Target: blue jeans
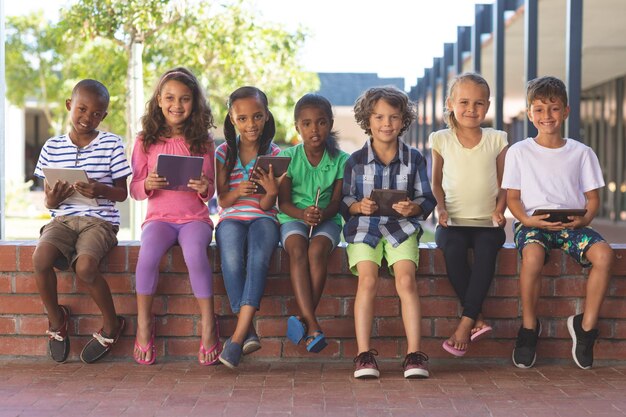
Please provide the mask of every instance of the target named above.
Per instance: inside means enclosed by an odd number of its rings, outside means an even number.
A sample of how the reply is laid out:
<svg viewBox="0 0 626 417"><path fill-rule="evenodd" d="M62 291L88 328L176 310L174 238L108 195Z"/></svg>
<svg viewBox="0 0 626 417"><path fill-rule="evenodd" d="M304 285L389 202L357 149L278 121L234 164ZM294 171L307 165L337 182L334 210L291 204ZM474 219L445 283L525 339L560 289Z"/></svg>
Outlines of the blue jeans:
<svg viewBox="0 0 626 417"><path fill-rule="evenodd" d="M274 220L267 218L260 218L251 221L229 220L224 220L219 223L216 230L216 240L220 253L222 274L227 293L233 313L239 313L241 306L249 305L259 309L261 298L264 292L270 260L279 240L279 226Z"/></svg>

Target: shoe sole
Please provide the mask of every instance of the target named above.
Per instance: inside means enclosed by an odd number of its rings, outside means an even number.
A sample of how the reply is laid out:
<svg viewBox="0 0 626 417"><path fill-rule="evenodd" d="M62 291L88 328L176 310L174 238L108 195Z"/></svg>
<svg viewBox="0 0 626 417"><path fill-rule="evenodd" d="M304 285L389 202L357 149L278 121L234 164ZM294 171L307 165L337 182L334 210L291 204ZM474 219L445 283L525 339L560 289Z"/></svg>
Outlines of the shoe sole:
<svg viewBox="0 0 626 417"><path fill-rule="evenodd" d="M218 358L221 363L227 367L231 369L236 369L237 367L237 365L235 365L224 359L220 356Z"/></svg>
<svg viewBox="0 0 626 417"><path fill-rule="evenodd" d="M578 367L585 370L591 368L591 366L586 367L581 365L578 360L576 356L576 351L577 339L573 323L574 316L570 316L567 320L567 326L568 330L573 342L572 345L572 356L574 361Z"/></svg>
<svg viewBox="0 0 626 417"><path fill-rule="evenodd" d="M242 350L242 354L244 355L248 355L261 349L261 343L256 341L252 341L243 345Z"/></svg>
<svg viewBox="0 0 626 417"><path fill-rule="evenodd" d="M531 363L528 365L521 363L518 364L515 360L514 354L515 352L515 348L512 353L512 361L516 367L523 369L528 369L533 367L536 361L537 356L535 352L535 354ZM537 338L541 335L542 331L542 327L540 322L538 320L538 331Z"/></svg>
<svg viewBox="0 0 626 417"><path fill-rule="evenodd" d="M380 374L379 370L368 368L370 369L364 369L356 371L354 371L354 378L361 379L374 379L379 378Z"/></svg>
<svg viewBox="0 0 626 417"><path fill-rule="evenodd" d="M414 378L415 379L420 379L427 378L431 375L429 375L429 371L424 369L419 369L415 368L417 369L412 369L404 371L404 377L408 379Z"/></svg>

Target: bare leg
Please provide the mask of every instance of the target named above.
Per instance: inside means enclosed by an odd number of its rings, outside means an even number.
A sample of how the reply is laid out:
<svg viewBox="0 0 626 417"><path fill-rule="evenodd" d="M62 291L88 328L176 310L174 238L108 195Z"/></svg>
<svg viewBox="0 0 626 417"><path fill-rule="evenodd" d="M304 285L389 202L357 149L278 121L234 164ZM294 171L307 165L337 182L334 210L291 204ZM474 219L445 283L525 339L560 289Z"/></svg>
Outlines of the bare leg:
<svg viewBox="0 0 626 417"><path fill-rule="evenodd" d="M608 287L611 276L611 270L614 259L614 254L612 248L606 243L603 242L595 244L589 248L586 254L587 258L592 264L587 283L585 305L582 326L583 330L588 331L594 329L597 325L599 311Z"/></svg>
<svg viewBox="0 0 626 417"><path fill-rule="evenodd" d="M535 329L537 317L536 310L537 303L540 295L541 285L541 271L544 264L545 252L542 246L535 243L531 243L524 247L522 255L522 264L520 272L520 288L522 303L522 318L523 316L522 326L527 329Z"/></svg>
<svg viewBox="0 0 626 417"><path fill-rule="evenodd" d="M216 333L216 326L214 312L214 300L213 296L208 298L197 298L201 313L201 337L202 345L208 350L215 345L218 341ZM216 350L206 354L199 353L199 361L203 363L212 362L220 353Z"/></svg>
<svg viewBox="0 0 626 417"><path fill-rule="evenodd" d="M256 313L256 308L252 306L248 305L243 305L240 310L235 330L231 337L231 341L236 343L242 345L246 337L248 332L252 325L253 318Z"/></svg>
<svg viewBox="0 0 626 417"><path fill-rule="evenodd" d="M374 301L376 296L379 280L378 271L379 267L376 263L369 261L360 261L356 266L358 273L358 285L354 309L356 338L357 338L358 353L365 352L370 350L370 346L374 309Z"/></svg>
<svg viewBox="0 0 626 417"><path fill-rule="evenodd" d="M407 354L410 353L420 351L420 338L421 312L416 280L416 267L414 262L407 260L400 260L393 264L393 268L395 277L396 289L400 298L401 304L401 312L407 340Z"/></svg>
<svg viewBox="0 0 626 417"><path fill-rule="evenodd" d="M57 330L63 325L63 316L58 304L57 281L57 277L53 267L55 260L60 256L62 256L60 251L54 246L45 242L40 242L33 255L34 276L40 297L46 309L52 329Z"/></svg>
<svg viewBox="0 0 626 417"><path fill-rule="evenodd" d="M153 295L149 295L137 294L137 328L136 339L138 344L143 347L147 347L151 337L153 323L152 322L152 315ZM148 349L145 353L135 345L134 350L134 357L141 360L150 361L152 357L152 350Z"/></svg>

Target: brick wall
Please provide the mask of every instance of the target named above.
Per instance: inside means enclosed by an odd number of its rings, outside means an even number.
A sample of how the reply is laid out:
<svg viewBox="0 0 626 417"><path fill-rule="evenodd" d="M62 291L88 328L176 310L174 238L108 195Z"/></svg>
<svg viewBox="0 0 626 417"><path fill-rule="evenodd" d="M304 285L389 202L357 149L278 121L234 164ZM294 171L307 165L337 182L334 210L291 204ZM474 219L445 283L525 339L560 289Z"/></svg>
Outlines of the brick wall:
<svg viewBox="0 0 626 417"><path fill-rule="evenodd" d="M288 256L281 250L277 250L272 261L268 283L256 323L264 347L253 356L266 358L301 357L352 358L356 353L353 316L353 307L357 281L348 271L344 248L337 248L329 260L329 276L318 312L321 324L329 340L329 345L318 357L308 353L303 346L294 346L285 340L286 316L297 312L288 274ZM45 356L47 347L47 321L32 274L32 256L35 242L0 242L0 355ZM157 334L158 354L174 358L195 356L199 345L198 333L199 319L197 305L192 294L180 248L175 246L161 261L161 278L153 310L158 315ZM545 268L539 312L544 328L537 354L545 358L569 358L571 346L565 322L568 316L582 309L586 279L583 270L569 258L554 250ZM420 249L420 263L417 277L422 307L423 350L433 357L451 357L440 348L442 341L454 331L461 309L446 277L442 254L431 245L421 244ZM468 352L467 357L509 357L520 322L521 307L518 292L519 261L515 249L506 246L499 254L497 274L484 306L484 313L494 327L493 336L482 341ZM134 291L134 273L139 246L137 242L121 242L102 263L102 270L111 288L118 313L127 317L127 328L120 344L114 350L113 355L131 357L136 321L136 307ZM595 351L598 359L626 359L626 245L613 245L616 253L614 276L601 312L599 343ZM399 302L392 279L383 278L376 304L372 345L385 357L401 357L405 352ZM100 327L99 311L72 274L60 272L58 278L60 302L71 306L71 355L75 358L90 335ZM231 313L219 269L219 256L213 246L209 252L215 268L214 279L216 312L220 317L222 335L229 335L234 328L234 318Z"/></svg>

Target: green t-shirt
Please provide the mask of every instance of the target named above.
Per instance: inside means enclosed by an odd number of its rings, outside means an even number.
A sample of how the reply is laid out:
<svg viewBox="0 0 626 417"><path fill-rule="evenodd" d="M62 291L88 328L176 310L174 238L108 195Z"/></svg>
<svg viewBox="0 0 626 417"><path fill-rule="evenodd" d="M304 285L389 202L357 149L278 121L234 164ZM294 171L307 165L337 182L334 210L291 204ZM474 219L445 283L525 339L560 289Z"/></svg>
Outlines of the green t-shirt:
<svg viewBox="0 0 626 417"><path fill-rule="evenodd" d="M327 207L331 200L334 184L337 179L343 179L345 164L349 156L346 152L341 151L332 159L326 150L320 162L316 167L311 165L307 158L302 143L280 152L279 156L289 156L292 158L287 171L287 177L291 178L292 186L292 201L295 206L301 209L314 205L318 186L321 188L318 205L321 209ZM280 212L277 217L281 224L298 220ZM341 226L341 217L339 213L331 219Z"/></svg>

